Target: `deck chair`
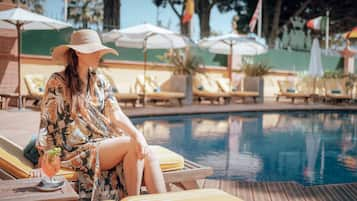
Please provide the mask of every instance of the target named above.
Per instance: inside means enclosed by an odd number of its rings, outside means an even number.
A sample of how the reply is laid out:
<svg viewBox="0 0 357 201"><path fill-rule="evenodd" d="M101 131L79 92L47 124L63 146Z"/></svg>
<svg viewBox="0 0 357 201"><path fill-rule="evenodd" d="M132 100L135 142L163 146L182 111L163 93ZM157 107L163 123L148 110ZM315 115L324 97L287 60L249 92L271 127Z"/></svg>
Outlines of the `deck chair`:
<svg viewBox="0 0 357 201"><path fill-rule="evenodd" d="M104 76L110 84L112 88L114 95L119 103L120 102L121 102L125 104L127 103L131 103L133 107L136 107L136 104L137 102L140 98L138 94L134 93L124 93L119 91L117 86L115 82L109 74L110 73L105 72L104 70L100 70L100 71Z"/></svg>
<svg viewBox="0 0 357 201"><path fill-rule="evenodd" d="M184 189L194 189L199 187L197 181L213 174L212 168L203 166L200 165L185 159L178 154L160 146L155 145L150 147L158 157L162 171L163 171L165 182L168 187L172 184L176 185ZM23 156L23 148L4 137L0 135L0 179L17 179L30 177L30 171L35 167L28 159ZM57 175L63 176L70 181L77 181L77 174L71 170L61 169Z"/></svg>
<svg viewBox="0 0 357 201"><path fill-rule="evenodd" d="M34 105L39 105L38 103L40 102L44 94L45 90L46 83L48 78L45 75L41 74L26 74L24 77L25 83L28 90L28 94L24 96L23 100L24 106L26 102L26 100L33 100L35 101Z"/></svg>
<svg viewBox="0 0 357 201"><path fill-rule="evenodd" d="M350 100L352 99L352 95L348 93L346 86L347 79L324 79L325 95L326 99L328 100L337 101Z"/></svg>
<svg viewBox="0 0 357 201"><path fill-rule="evenodd" d="M226 92L222 92L214 79L208 79L205 75L201 74L196 74L193 79L193 84L192 89L194 97L194 99L199 101L200 102L203 100L208 100L213 104L216 100L218 103L223 99L224 104L228 104L230 102L231 96L230 94Z"/></svg>
<svg viewBox="0 0 357 201"><path fill-rule="evenodd" d="M178 104L182 107L182 101L185 97L185 94L181 92L163 91L161 91L161 87L153 76L146 76L144 79L144 75L140 75L136 77L136 79L134 87L137 93L142 94L144 94L144 90L145 88L145 92L146 100L149 101L156 103L157 102L169 102L173 100L177 100Z"/></svg>
<svg viewBox="0 0 357 201"><path fill-rule="evenodd" d="M157 201L161 200L180 201L192 201L196 200L215 201L243 201L243 200L239 198L217 189L200 189L196 190L190 190L178 192L172 192L157 194L151 194L134 196L130 196L123 199L122 201Z"/></svg>
<svg viewBox="0 0 357 201"><path fill-rule="evenodd" d="M242 99L243 102L245 102L246 98L252 98L255 104L256 102L257 97L259 97L259 93L254 91L244 91L235 89L231 87L230 80L227 78L216 78L216 81L218 85L222 92L227 93L229 93L232 98L237 98Z"/></svg>
<svg viewBox="0 0 357 201"><path fill-rule="evenodd" d="M286 80L282 81L283 80L278 80L279 93L277 94L276 99L277 103L279 101L280 97L290 98L293 104L295 101L295 99L303 99L305 103L308 103L308 100L311 96L312 95L308 93L304 93L298 89L295 82L290 81Z"/></svg>

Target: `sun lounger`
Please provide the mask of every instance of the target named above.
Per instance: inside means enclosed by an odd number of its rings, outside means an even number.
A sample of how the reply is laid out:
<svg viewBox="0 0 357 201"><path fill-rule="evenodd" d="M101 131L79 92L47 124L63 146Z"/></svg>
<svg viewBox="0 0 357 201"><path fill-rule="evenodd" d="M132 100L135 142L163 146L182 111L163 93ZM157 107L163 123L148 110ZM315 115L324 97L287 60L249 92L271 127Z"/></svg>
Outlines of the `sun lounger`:
<svg viewBox="0 0 357 201"><path fill-rule="evenodd" d="M199 102L203 100L208 100L212 103L214 103L214 101L220 102L221 99L223 99L224 103L227 104L230 102L231 96L229 93L223 92L221 91L216 82L214 79L207 79L206 75L200 74L196 74L193 79L193 91L194 99L198 100Z"/></svg>
<svg viewBox="0 0 357 201"><path fill-rule="evenodd" d="M288 80L282 81L280 80L279 82L278 80L279 94L277 94L276 101L278 102L280 97L283 97L290 98L293 104L295 101L295 99L303 99L305 103L308 103L308 100L311 96L311 94L302 92L297 88L295 83L291 81L286 81Z"/></svg>
<svg viewBox="0 0 357 201"><path fill-rule="evenodd" d="M197 190L190 190L178 192L172 192L157 194L151 194L134 196L130 196L123 199L122 201L161 201L165 200L176 201L192 201L196 200L215 201L244 201L234 196L217 189L199 189Z"/></svg>
<svg viewBox="0 0 357 201"><path fill-rule="evenodd" d="M172 100L177 100L180 106L182 106L182 101L185 97L184 93L180 92L165 91L161 91L161 87L156 81L153 77L149 76L144 77L144 75L140 75L136 77L135 88L139 94L144 94L144 88L145 90L145 96L147 101L151 101L155 103L158 102L169 102Z"/></svg>
<svg viewBox="0 0 357 201"><path fill-rule="evenodd" d="M229 93L232 98L240 98L244 103L246 98L252 98L254 102L255 104L256 102L257 97L259 97L259 93L254 91L242 91L234 89L230 86L230 80L226 78L216 78L216 81L221 90L225 93Z"/></svg>
<svg viewBox="0 0 357 201"><path fill-rule="evenodd" d="M185 159L181 156L167 149L160 146L151 146L151 148L157 155L159 159L161 168L164 173L164 178L167 185L174 184L185 189L191 189L198 188L197 180L206 178L208 176L212 175L213 171L211 167L205 167ZM28 178L32 169L35 168L33 164L23 156L23 150L21 147L2 136L0 136L0 179L13 179ZM57 174L63 176L70 181L75 181L77 177L74 171L63 169Z"/></svg>
<svg viewBox="0 0 357 201"><path fill-rule="evenodd" d="M340 100L350 100L352 99L352 95L348 93L346 86L346 79L326 79L324 80L325 92L325 96L327 100L337 101Z"/></svg>
<svg viewBox="0 0 357 201"><path fill-rule="evenodd" d="M18 100L19 94L17 93L2 93L1 92L0 97L2 104L2 109L7 110L10 102L12 98L13 99L16 99L17 104L18 104ZM22 95L22 99L21 100L23 106L26 101L26 96L28 95Z"/></svg>
<svg viewBox="0 0 357 201"><path fill-rule="evenodd" d="M114 95L116 98L118 102L127 103L131 103L133 107L136 107L136 104L137 102L140 98L138 94L134 93L124 93L119 91L117 86L115 82L109 74L103 70L101 70L99 71L103 74L110 84L112 88Z"/></svg>
<svg viewBox="0 0 357 201"><path fill-rule="evenodd" d="M23 96L23 103L25 107L26 100L35 100L35 104L39 105L38 103L40 102L44 94L47 78L45 75L41 74L26 74L24 77L25 82L28 90L28 94Z"/></svg>

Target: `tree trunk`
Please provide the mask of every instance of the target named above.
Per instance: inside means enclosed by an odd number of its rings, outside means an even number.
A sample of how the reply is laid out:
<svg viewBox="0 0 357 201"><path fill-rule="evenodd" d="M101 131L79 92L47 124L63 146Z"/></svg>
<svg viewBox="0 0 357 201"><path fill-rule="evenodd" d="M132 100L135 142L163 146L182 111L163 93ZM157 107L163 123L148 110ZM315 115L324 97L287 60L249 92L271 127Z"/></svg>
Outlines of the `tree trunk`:
<svg viewBox="0 0 357 201"><path fill-rule="evenodd" d="M280 16L281 10L282 0L276 0L276 2L274 10L274 14L272 27L269 39L269 45L271 48L274 44L276 38L279 31L278 29L279 27Z"/></svg>
<svg viewBox="0 0 357 201"><path fill-rule="evenodd" d="M88 29L88 20L84 19L82 22L82 28L84 29Z"/></svg>
<svg viewBox="0 0 357 201"><path fill-rule="evenodd" d="M267 1L263 1L263 32L262 36L266 38L268 37L269 31L270 18L270 14Z"/></svg>
<svg viewBox="0 0 357 201"><path fill-rule="evenodd" d="M184 2L180 12L175 7L173 1L169 0L168 2L170 6L178 18L180 22L180 33L184 35L189 36L190 32L189 34L189 23L184 24L183 22L182 24L182 19L185 8L185 6Z"/></svg>
<svg viewBox="0 0 357 201"><path fill-rule="evenodd" d="M120 0L104 0L104 13L103 26L103 30L108 31L112 29L119 29L120 27L120 7L121 5Z"/></svg>
<svg viewBox="0 0 357 201"><path fill-rule="evenodd" d="M184 23L186 24L182 23L182 19L181 22L181 27L180 25L181 31L180 29L181 33L182 34L186 36L190 37L190 33L189 26L191 24L187 23Z"/></svg>
<svg viewBox="0 0 357 201"><path fill-rule="evenodd" d="M209 3L205 1L201 0L198 4L199 8L199 12L198 13L199 17L200 31L200 36L201 38L208 37L210 34L210 24L209 26L210 18L210 13L211 7Z"/></svg>
<svg viewBox="0 0 357 201"><path fill-rule="evenodd" d="M290 18L292 18L296 16L299 16L306 8L312 1L313 0L306 0L299 8ZM281 28L284 27L284 26L289 24L292 22L289 20L282 26L281 26L277 33L277 35L281 33L280 32L284 29ZM345 15L348 16L348 15L349 14Z"/></svg>

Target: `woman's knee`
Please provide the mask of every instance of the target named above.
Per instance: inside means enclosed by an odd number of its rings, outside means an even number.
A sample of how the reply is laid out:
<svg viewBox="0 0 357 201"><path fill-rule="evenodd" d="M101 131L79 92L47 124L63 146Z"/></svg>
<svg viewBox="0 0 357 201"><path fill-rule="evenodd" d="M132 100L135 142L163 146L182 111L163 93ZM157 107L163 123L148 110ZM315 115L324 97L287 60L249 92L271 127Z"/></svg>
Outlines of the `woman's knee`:
<svg viewBox="0 0 357 201"><path fill-rule="evenodd" d="M136 146L136 142L134 140L130 140L129 146L128 148L128 152L127 154L131 155L129 156L135 158L135 160L142 161L143 161L143 159L139 159Z"/></svg>
<svg viewBox="0 0 357 201"><path fill-rule="evenodd" d="M158 163L159 161L157 156L150 148L149 150L145 156L144 161L145 159L145 163Z"/></svg>

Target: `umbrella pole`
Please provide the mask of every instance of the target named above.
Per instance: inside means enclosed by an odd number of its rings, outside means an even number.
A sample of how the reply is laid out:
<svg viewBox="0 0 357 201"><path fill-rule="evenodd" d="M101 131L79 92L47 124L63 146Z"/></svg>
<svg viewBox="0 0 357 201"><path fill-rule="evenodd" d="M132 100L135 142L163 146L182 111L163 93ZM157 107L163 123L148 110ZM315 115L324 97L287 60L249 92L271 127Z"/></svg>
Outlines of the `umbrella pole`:
<svg viewBox="0 0 357 201"><path fill-rule="evenodd" d="M230 52L229 56L230 54L229 64L228 71L229 77L230 87L232 87L232 73L233 57L233 49L232 44L233 46L232 42L228 45L230 45Z"/></svg>
<svg viewBox="0 0 357 201"><path fill-rule="evenodd" d="M18 66L18 85L19 89L18 98L18 109L21 110L22 108L22 102L21 85L21 53L21 28L22 24L17 23L16 26L18 38L18 56L17 60Z"/></svg>
<svg viewBox="0 0 357 201"><path fill-rule="evenodd" d="M143 97L144 95L143 100L143 106L145 106L146 102L146 78L147 62L147 47L146 49L147 43L147 38L145 38L144 43L144 86L143 95L144 93Z"/></svg>

